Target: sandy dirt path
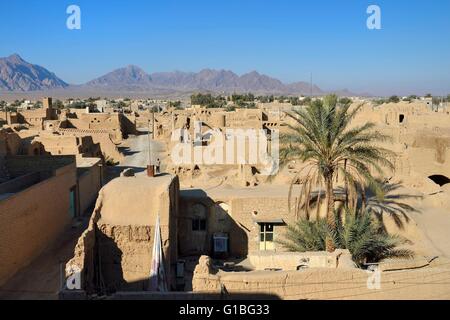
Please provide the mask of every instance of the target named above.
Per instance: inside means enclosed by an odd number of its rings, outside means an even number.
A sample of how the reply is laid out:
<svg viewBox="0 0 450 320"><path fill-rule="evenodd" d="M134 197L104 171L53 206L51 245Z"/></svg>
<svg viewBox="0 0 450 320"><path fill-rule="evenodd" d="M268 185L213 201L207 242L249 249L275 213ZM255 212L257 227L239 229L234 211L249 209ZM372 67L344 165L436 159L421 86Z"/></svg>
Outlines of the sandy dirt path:
<svg viewBox="0 0 450 320"><path fill-rule="evenodd" d="M155 164L157 159L160 159L163 163L166 157L164 144L160 142L156 141L150 141L147 134L142 134L137 136L132 136L126 141L124 153L125 155L124 160L120 164L121 168L122 167L146 168L149 161L149 148L151 150L153 161Z"/></svg>

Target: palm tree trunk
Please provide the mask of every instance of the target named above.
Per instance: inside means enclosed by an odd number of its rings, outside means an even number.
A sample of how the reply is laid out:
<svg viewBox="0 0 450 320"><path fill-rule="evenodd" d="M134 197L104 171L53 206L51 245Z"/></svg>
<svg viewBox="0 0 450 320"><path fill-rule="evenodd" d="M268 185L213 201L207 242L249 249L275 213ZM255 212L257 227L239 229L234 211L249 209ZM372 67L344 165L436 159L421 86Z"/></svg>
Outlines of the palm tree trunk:
<svg viewBox="0 0 450 320"><path fill-rule="evenodd" d="M344 176L344 183L345 183L344 187L345 193L345 205L348 209L349 205L349 199L348 180L347 176ZM347 170L347 159L345 159L344 164L344 171L346 174Z"/></svg>
<svg viewBox="0 0 450 320"><path fill-rule="evenodd" d="M336 228L336 224L334 210L334 201L335 203L334 190L333 185L332 176L328 177L325 177L326 190L327 204L327 223L330 230L335 230ZM334 252L336 248L333 240L329 234L326 239L326 248L327 252Z"/></svg>
<svg viewBox="0 0 450 320"><path fill-rule="evenodd" d="M363 212L365 210L366 206L366 200L367 202L365 188L364 186L361 186L362 189L361 194L361 212Z"/></svg>

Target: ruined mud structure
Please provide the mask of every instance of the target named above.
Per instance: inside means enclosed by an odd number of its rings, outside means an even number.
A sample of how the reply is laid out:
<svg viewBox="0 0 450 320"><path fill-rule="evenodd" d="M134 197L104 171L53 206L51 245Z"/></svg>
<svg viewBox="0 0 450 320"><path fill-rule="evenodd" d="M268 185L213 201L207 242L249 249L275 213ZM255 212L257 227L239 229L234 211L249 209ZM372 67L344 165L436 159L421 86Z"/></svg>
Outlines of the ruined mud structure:
<svg viewBox="0 0 450 320"><path fill-rule="evenodd" d="M150 179L147 177L130 175L115 179L101 190L88 228L79 240L75 250L75 257L67 264L66 271L73 274L82 269L82 292L65 292L66 297L73 297L73 294L79 295L112 293L124 291L144 291L148 290L152 253L154 229L158 216L160 220L165 268L169 277L168 281L169 286L175 283L173 270L177 260L177 227L179 183L177 177L165 175Z"/></svg>

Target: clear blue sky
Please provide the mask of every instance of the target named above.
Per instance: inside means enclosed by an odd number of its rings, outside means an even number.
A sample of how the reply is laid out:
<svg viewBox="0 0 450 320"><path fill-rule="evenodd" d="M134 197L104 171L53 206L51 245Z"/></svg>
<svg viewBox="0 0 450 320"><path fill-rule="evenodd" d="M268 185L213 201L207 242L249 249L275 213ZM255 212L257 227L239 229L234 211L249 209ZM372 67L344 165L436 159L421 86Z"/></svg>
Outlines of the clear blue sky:
<svg viewBox="0 0 450 320"><path fill-rule="evenodd" d="M240 74L254 70L276 77L285 82L308 80L310 71L314 73L314 82L326 90L348 88L354 91L381 94L423 92L450 93L450 0L291 0L191 0L187 1L161 0L157 1L123 0L16 0L0 2L0 57L17 53L30 62L42 65L69 83L83 83L112 70L130 64L139 65L148 72L181 70L186 71L198 71L203 68L230 69ZM80 5L82 13L82 30L72 32L66 28L66 7L71 4ZM366 29L366 10L369 4L378 4L382 11L382 30L373 31Z"/></svg>

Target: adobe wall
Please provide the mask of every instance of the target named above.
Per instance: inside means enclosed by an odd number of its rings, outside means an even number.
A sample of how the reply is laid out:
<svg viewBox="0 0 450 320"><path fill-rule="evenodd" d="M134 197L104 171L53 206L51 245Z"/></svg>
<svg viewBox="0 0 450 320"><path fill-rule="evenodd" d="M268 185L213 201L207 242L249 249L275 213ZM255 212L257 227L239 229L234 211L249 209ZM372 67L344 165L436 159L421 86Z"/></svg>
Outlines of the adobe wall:
<svg viewBox="0 0 450 320"><path fill-rule="evenodd" d="M208 194L199 190L183 191L180 199L181 205L179 222L180 256L204 254L212 255L212 238L215 233L225 233L229 235L230 257L243 257L260 253L260 223L282 220L283 223L274 224L274 246L275 252L283 252L287 250L275 241L283 239L287 229L287 225L295 223L300 217L304 217L304 211L300 210L297 216L294 209L297 202L298 189L294 188L291 201L291 209L289 211L288 188L284 188L279 196L272 194L270 190L255 192L242 190L230 191L230 195L219 192ZM411 241L409 248L418 254L430 252L421 245L427 243L423 234L411 217L402 217L396 222L395 218L386 213L382 217L384 225L391 233L400 235ZM206 231L192 231L192 221L197 218L206 219ZM310 218L315 220L317 213L317 206L310 206ZM326 214L326 207L323 200L319 210L319 216L323 218ZM404 201L416 208L416 203L409 201ZM336 200L336 207L340 205L339 199ZM402 222L401 226L396 223Z"/></svg>
<svg viewBox="0 0 450 320"><path fill-rule="evenodd" d="M81 150L82 141L80 141L81 139L76 137L60 136L56 136L40 135L38 139L45 147L46 151L50 152L50 154L55 155L76 155L82 153Z"/></svg>
<svg viewBox="0 0 450 320"><path fill-rule="evenodd" d="M53 171L66 166L71 165L75 166L75 156L65 155L67 156L40 156L36 157L22 156L6 156L6 165L9 172L13 177L17 177L26 174L30 172L35 172L42 171L44 172Z"/></svg>
<svg viewBox="0 0 450 320"><path fill-rule="evenodd" d="M76 186L76 168L74 163L57 170L55 176L0 201L0 285L39 255L49 244L53 242L69 223L71 219L69 212L69 198L70 188Z"/></svg>
<svg viewBox="0 0 450 320"><path fill-rule="evenodd" d="M117 146L113 140L111 138L109 134L92 134L92 138L95 144L96 143L100 144L101 150L102 152L105 156L110 158L117 162L121 162L123 158L123 154L119 151Z"/></svg>
<svg viewBox="0 0 450 320"><path fill-rule="evenodd" d="M226 127L233 128L251 128L258 129L262 128L262 124L264 119L263 112L260 110L252 110L238 109L233 112L225 112L226 120Z"/></svg>
<svg viewBox="0 0 450 320"><path fill-rule="evenodd" d="M84 113L79 115L80 119L84 125L78 128L83 129L87 129L116 130L121 130L120 118L120 114L111 113L113 114L105 113ZM77 124L80 125L80 123Z"/></svg>
<svg viewBox="0 0 450 320"><path fill-rule="evenodd" d="M81 279L80 279L84 293L89 292L89 293L94 292L98 289L98 268L94 267L98 262L98 256L95 248L96 242L97 224L99 217L99 208L97 205L89 222L89 226L80 237L74 249L74 255L72 259L67 262L65 269L66 278L76 273L80 272Z"/></svg>
<svg viewBox="0 0 450 320"><path fill-rule="evenodd" d="M99 144L102 154L107 158L114 159L117 163L123 159L123 154L120 153L116 144L120 143L122 141L121 138L117 140L114 134L109 133L104 130L90 130L68 129L57 129L63 136L76 137L91 137L94 145Z"/></svg>
<svg viewBox="0 0 450 320"><path fill-rule="evenodd" d="M112 188L109 193L106 187L101 194L104 198L102 205L101 216L97 224L100 232L100 237L98 245L101 249L102 269L106 282L113 285L113 290L124 291L146 290L148 286L151 267L153 242L155 222L158 214L160 215L161 233L164 256L166 261L165 268L170 282L174 269L172 264L176 263L177 255L177 228L176 224L178 180L176 178L165 185L168 177L154 178L163 183L149 195L144 181L151 178L146 177L137 178L142 183L142 195L136 190L132 192L133 198L118 198L112 194ZM135 177L119 178L126 182L136 186ZM133 218L125 218L126 214L135 216ZM124 203L121 206L117 201ZM126 204L127 210L122 207ZM134 190L130 184L129 189ZM112 214L113 210L117 212Z"/></svg>
<svg viewBox="0 0 450 320"><path fill-rule="evenodd" d="M122 132L125 136L130 135L134 135L138 133L136 128L137 126L137 118L135 115L121 114L119 119L120 119L121 128Z"/></svg>
<svg viewBox="0 0 450 320"><path fill-rule="evenodd" d="M268 221L282 219L286 224L290 224L296 221L295 210L294 206L296 202L295 198L292 199L291 208L291 213L289 210L289 206L287 196L280 198L265 197L249 198L244 198L232 199L230 204L231 208L231 215L243 229L247 231L248 244L247 245L249 252L256 252L260 250L259 246L260 240L260 225L255 221L257 220ZM274 240L282 238L286 230L286 225L274 225ZM238 247L242 245L239 238L230 237L230 246L236 246ZM285 251L285 249L280 245L275 243L275 251Z"/></svg>
<svg viewBox="0 0 450 320"><path fill-rule="evenodd" d="M78 183L80 214L82 215L87 212L87 211L97 199L98 193L102 186L102 173L103 167L97 164L91 167L82 169L82 174L78 176Z"/></svg>
<svg viewBox="0 0 450 320"><path fill-rule="evenodd" d="M66 119L71 125L80 130L101 130L112 133L115 132L118 135L136 134L136 117L132 115L125 115L117 113L95 113L77 112L77 118L72 118Z"/></svg>
<svg viewBox="0 0 450 320"><path fill-rule="evenodd" d="M398 180L425 180L432 175L439 175L450 176L450 170L448 164L450 160L450 132L448 125L450 118L450 111L446 108L441 108L437 111L434 110L423 101L417 101L410 103L405 102L384 104L379 106L373 106L369 103L365 103L352 122L352 126L361 125L369 121L376 124L375 130L392 137L392 140L380 145L397 153L396 158L391 159L395 166L395 172L393 173Z"/></svg>
<svg viewBox="0 0 450 320"><path fill-rule="evenodd" d="M12 129L0 129L0 155L16 155L20 152L21 146L21 139L19 135L11 130Z"/></svg>
<svg viewBox="0 0 450 320"><path fill-rule="evenodd" d="M20 177L8 180L4 183L0 183L0 195L2 194L11 193L15 193L20 192L20 191L41 181L42 180L41 176L43 176L38 172L34 172L36 173L31 173ZM1 166L1 161L0 164Z"/></svg>
<svg viewBox="0 0 450 320"><path fill-rule="evenodd" d="M252 197L228 199L229 200L219 198L213 200L206 195L197 197L184 194L181 198L181 207L179 223L180 255L207 254L212 254L212 236L216 233L229 233L229 247L230 255L234 257L243 257L253 252L259 252L260 234L260 227L257 221L267 221L283 219L285 224L275 225L275 239L282 237L286 231L286 225L296 220L294 206L290 213L287 197ZM205 218L207 222L207 231L192 231L192 221L196 218ZM275 251L286 251L281 245L275 244ZM295 205L295 198L293 198L291 205ZM204 214L200 213L205 207Z"/></svg>
<svg viewBox="0 0 450 320"><path fill-rule="evenodd" d="M156 216L160 213L162 243L165 260L165 267L169 282L173 281L174 265L178 258L177 231L178 201L179 184L177 177L164 176L155 178L141 177L123 177L113 180L101 190L96 205L89 229L80 237L73 259L67 263L66 270L73 266L77 266L83 270L83 290L88 291L106 290L107 292L124 291L142 291L148 288L155 228ZM92 275L97 273L102 275L101 282Z"/></svg>
<svg viewBox="0 0 450 320"><path fill-rule="evenodd" d="M250 295L265 294L288 300L350 300L354 299L361 300L371 299L369 300L387 299L391 300L414 299L450 299L450 284L448 284L448 275L450 271L448 263L438 261L435 266L426 267L417 269L405 269L398 271L381 271L380 289L376 289L373 285L370 290L367 283L369 278L374 273L354 268L312 268L299 271L277 272L270 271L214 273L210 268L203 266L198 266L194 274L193 283L193 291L197 294L219 294L223 290L227 291L225 295Z"/></svg>

